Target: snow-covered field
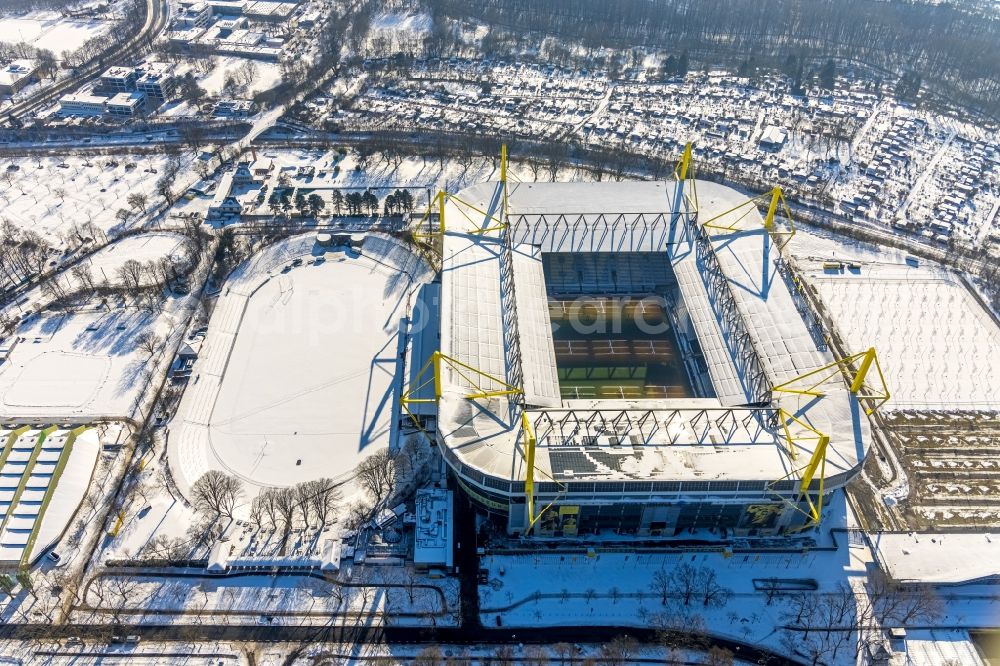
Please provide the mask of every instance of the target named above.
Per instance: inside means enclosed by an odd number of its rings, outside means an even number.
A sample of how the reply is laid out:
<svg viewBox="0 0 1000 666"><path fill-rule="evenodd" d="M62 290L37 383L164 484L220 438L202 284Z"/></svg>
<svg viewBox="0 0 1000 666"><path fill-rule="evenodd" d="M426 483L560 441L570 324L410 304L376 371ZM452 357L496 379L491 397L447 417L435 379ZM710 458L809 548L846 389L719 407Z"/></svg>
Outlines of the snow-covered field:
<svg viewBox="0 0 1000 666"><path fill-rule="evenodd" d="M328 253L316 245L314 235L303 235L273 245L236 270L224 287L209 326L208 336L170 431L169 456L174 478L183 492L206 471L217 468L245 480L251 495L262 487L290 485L320 477L338 478L350 474L361 458L388 444L397 360L397 327L417 283L400 273L395 255L412 262L413 256L386 240L366 242L363 257L341 251Z"/></svg>
<svg viewBox="0 0 1000 666"><path fill-rule="evenodd" d="M213 60L215 67L198 80L199 84L209 95L216 96L220 95L225 82L226 74L234 72L248 60L233 56L215 56ZM256 71L253 82L248 88L247 96L269 89L280 83L281 77L280 66L276 63L253 60L252 62Z"/></svg>
<svg viewBox="0 0 1000 666"><path fill-rule="evenodd" d="M186 320L194 298L190 296L167 298L156 311L129 304L124 297L112 297L77 310L36 314L22 322L11 339L14 345L9 357L0 366L0 416L7 418L38 418L83 421L98 418L132 417L156 369L169 360L163 349L172 349L167 342L178 335L177 322ZM172 234L152 234L128 239L130 256L152 258L167 250L176 252L179 239ZM98 267L118 265L123 259L115 253L121 249L112 244L92 271L95 284L103 279ZM155 352L142 348L146 333L158 340ZM29 300L38 295L37 288L28 293ZM15 303L8 308L8 314L21 306Z"/></svg>
<svg viewBox="0 0 1000 666"><path fill-rule="evenodd" d="M147 358L137 347L136 339L142 332L156 328L156 317L144 310L114 308L109 312L102 309L70 314L47 314L33 318L16 332L21 341L0 368L0 415L6 418L62 418L78 420L132 415L135 397L145 388Z"/></svg>
<svg viewBox="0 0 1000 666"><path fill-rule="evenodd" d="M37 48L51 50L58 58L63 52L77 50L85 41L102 33L111 27L111 23L105 21L90 19L75 19L63 17L58 11L35 11L24 15L0 17L0 39L9 42L26 42Z"/></svg>
<svg viewBox="0 0 1000 666"><path fill-rule="evenodd" d="M154 232L125 238L95 253L88 261L93 273L106 276L113 285L117 282L113 277L126 261L135 260L143 263L154 262L165 259L177 262L185 261L187 254L184 235L167 232Z"/></svg>

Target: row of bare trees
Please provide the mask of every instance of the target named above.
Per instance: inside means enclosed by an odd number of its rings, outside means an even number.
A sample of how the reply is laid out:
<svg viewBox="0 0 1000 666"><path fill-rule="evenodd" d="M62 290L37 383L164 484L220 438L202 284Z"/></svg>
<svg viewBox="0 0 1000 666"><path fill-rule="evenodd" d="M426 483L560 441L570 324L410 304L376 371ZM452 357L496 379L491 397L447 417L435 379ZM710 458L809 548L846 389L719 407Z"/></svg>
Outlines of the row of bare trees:
<svg viewBox="0 0 1000 666"><path fill-rule="evenodd" d="M684 606L699 604L706 608L716 608L725 606L732 594L731 590L719 583L716 571L712 567L698 566L685 562L670 569L662 568L654 572L650 587L660 597L662 605L667 605L669 601L674 600Z"/></svg>
<svg viewBox="0 0 1000 666"><path fill-rule="evenodd" d="M5 282L14 285L34 279L44 272L51 258L53 249L46 239L34 230L21 228L8 220L3 220L0 224L0 272Z"/></svg>
<svg viewBox="0 0 1000 666"><path fill-rule="evenodd" d="M511 645L502 645L493 650L492 654L486 658L476 657L477 663L488 663L494 666L568 666L572 664L583 666L624 666L640 656L641 644L634 638L623 634L598 647L595 653L588 655L577 645L559 641L551 646L537 645L527 645L519 650ZM732 666L734 662L733 653L719 647L710 646L705 648L702 657L696 662L689 661L688 657L682 650L670 649L662 663L668 666L679 666L683 664L700 664L706 666ZM474 661L468 650L445 654L439 646L433 645L423 649L411 661L412 666L470 666Z"/></svg>
<svg viewBox="0 0 1000 666"><path fill-rule="evenodd" d="M863 585L860 581L854 586L841 581L831 591L798 593L790 598L783 615L784 624L782 640L789 652L807 657L814 666L819 663L836 661L839 653L852 650L855 660L869 647L881 643L887 628L933 623L942 617L944 610L942 602L930 585L903 584L892 579L880 569L873 567Z"/></svg>
<svg viewBox="0 0 1000 666"><path fill-rule="evenodd" d="M346 526L350 529L355 529L373 516L376 510L409 496L424 479L429 453L427 447L415 439L408 439L398 451L391 451L387 448L378 450L360 462L355 471L355 481L365 492L367 498L352 505L345 520Z"/></svg>
<svg viewBox="0 0 1000 666"><path fill-rule="evenodd" d="M320 527L328 525L336 521L338 508L342 499L342 493L339 487L331 478L320 478L283 488L269 488L262 491L251 501L249 520L253 523L282 533L281 552L284 553L292 529L298 524L308 527L315 521Z"/></svg>

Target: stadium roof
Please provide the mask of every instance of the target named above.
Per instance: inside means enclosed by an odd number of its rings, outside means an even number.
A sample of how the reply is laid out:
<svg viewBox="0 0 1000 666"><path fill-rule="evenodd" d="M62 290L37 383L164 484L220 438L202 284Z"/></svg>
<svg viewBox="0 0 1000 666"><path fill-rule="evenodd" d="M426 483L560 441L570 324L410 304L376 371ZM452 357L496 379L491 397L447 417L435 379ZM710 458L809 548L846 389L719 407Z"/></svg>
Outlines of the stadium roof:
<svg viewBox="0 0 1000 666"><path fill-rule="evenodd" d="M719 296L693 235L694 228L673 212L674 184L659 182L518 184L510 188L508 217L513 240L513 280L526 404L538 438L535 469L552 479L776 480L802 467L816 441L809 430L792 423L792 434L801 436L792 460L787 442L775 431L773 416L779 406L829 436L826 477L845 481L863 460L870 427L857 398L840 379L824 386L824 398L776 392L768 404L762 406L746 359L753 356L772 387L836 360L820 338L811 332L776 265L781 255L755 208L739 223L740 231L709 234L718 269L735 302L745 339L740 346L718 310ZM670 260L712 379L716 398L662 401L563 401L560 397L541 258L544 252L666 252ZM441 353L507 382L512 381L510 316L505 325L504 304L502 241L496 228L502 205L497 183L482 183L463 190L446 204L447 230L443 242ZM517 481L525 478L523 446L514 408L506 397L469 400L470 378L448 368L444 373L438 428L448 448L463 464L488 475ZM708 220L746 201L747 197L733 189L710 182L697 181L698 220ZM715 221L722 227L746 211L742 210ZM484 391L504 388L479 377Z"/></svg>

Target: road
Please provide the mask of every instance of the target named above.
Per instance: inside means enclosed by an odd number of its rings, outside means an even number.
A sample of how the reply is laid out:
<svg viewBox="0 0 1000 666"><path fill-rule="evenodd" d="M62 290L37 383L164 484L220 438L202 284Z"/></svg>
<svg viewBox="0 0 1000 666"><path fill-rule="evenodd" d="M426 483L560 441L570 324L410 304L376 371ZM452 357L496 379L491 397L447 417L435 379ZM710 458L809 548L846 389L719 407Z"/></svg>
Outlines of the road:
<svg viewBox="0 0 1000 666"><path fill-rule="evenodd" d="M113 64L126 62L142 51L165 27L168 14L165 0L146 0L147 5L145 22L141 30L115 53L107 54L78 69L75 74L44 88L34 95L10 107L4 114L8 123L13 119L20 119L41 109L59 97L71 91Z"/></svg>
<svg viewBox="0 0 1000 666"><path fill-rule="evenodd" d="M230 626L205 624L135 625L122 626L86 624L5 624L0 627L0 639L29 640L63 640L73 637L89 642L107 643L115 635L137 635L144 641L169 642L245 642L380 644L403 645L409 644L462 645L536 644L549 645L559 642L582 644L601 644L621 635L628 635L644 643L653 643L658 641L657 630L650 628L590 626L528 629L436 628L327 625L322 627L259 625ZM671 633L672 643L697 649L714 645L727 649L739 658L749 662L774 666L801 666L802 662L796 661L751 644L721 638Z"/></svg>

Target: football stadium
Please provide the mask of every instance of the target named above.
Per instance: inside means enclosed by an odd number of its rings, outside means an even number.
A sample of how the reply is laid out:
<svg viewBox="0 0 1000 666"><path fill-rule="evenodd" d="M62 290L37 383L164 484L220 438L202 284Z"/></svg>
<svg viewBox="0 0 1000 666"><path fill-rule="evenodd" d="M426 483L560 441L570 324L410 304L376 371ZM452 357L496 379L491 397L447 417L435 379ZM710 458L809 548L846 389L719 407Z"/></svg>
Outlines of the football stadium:
<svg viewBox="0 0 1000 666"><path fill-rule="evenodd" d="M418 427L436 440L460 489L516 536L573 537L603 533L656 537L707 529L748 536L797 532L820 524L830 497L860 471L871 437L870 414L889 398L874 349L837 350L782 249L796 230L779 188L753 199L721 184L691 178L689 148L670 181L524 184L508 177L504 153L500 181L477 184L453 195L438 193L421 224L419 238L440 255L439 326L428 326L411 348L401 413L415 432Z"/></svg>

